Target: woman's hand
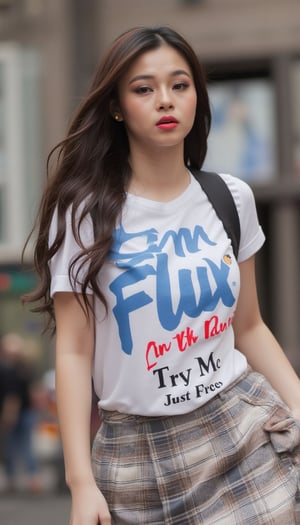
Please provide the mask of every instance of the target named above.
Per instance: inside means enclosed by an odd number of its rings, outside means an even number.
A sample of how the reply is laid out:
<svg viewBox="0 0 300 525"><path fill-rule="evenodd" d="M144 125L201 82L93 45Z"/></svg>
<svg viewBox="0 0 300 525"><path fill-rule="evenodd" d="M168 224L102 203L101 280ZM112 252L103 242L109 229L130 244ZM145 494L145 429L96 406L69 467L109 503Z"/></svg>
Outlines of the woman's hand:
<svg viewBox="0 0 300 525"><path fill-rule="evenodd" d="M95 484L90 484L71 489L72 499L72 504L70 521L70 525L111 525L111 519L108 507L105 498Z"/></svg>
<svg viewBox="0 0 300 525"><path fill-rule="evenodd" d="M294 419L298 422L300 422L300 407L296 407L298 408L291 409L291 414Z"/></svg>

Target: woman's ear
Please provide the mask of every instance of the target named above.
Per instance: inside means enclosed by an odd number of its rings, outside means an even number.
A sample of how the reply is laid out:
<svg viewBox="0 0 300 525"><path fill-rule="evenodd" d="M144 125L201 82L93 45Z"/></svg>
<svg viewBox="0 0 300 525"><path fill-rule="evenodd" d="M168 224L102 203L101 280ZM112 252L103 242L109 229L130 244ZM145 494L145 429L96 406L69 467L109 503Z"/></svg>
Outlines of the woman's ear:
<svg viewBox="0 0 300 525"><path fill-rule="evenodd" d="M111 116L116 122L120 122L123 121L123 118L119 107L116 101L114 99L112 102L111 100L109 107Z"/></svg>

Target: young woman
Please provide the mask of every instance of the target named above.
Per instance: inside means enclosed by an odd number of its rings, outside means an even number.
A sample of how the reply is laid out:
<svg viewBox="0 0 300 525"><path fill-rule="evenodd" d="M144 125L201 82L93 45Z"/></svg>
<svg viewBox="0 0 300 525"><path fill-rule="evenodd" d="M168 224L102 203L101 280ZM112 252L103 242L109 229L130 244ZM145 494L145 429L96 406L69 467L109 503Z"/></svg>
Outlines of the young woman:
<svg viewBox="0 0 300 525"><path fill-rule="evenodd" d="M234 257L231 243L210 202L189 169L201 167L206 154L211 112L203 73L194 51L179 34L167 27L131 29L116 40L100 65L88 94L74 118L65 140L58 147L58 165L48 184L41 205L35 260L41 286L27 299L43 301L38 310L50 313L56 328L57 399L64 453L67 483L72 495L71 525L122 524L289 525L300 523L297 455L300 438L300 383L282 350L260 316L256 290L254 256L265 240L258 222L252 190L243 182L228 175L222 175L233 195L242 228L238 260ZM103 418L90 455L91 375Z"/></svg>

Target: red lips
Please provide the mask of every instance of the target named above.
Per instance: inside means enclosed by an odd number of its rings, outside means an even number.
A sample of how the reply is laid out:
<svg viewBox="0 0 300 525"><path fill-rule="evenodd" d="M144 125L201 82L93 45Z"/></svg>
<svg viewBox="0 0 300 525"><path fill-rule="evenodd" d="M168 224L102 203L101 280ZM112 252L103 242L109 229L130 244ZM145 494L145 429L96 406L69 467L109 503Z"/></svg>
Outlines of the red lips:
<svg viewBox="0 0 300 525"><path fill-rule="evenodd" d="M177 124L178 122L176 118L172 116L164 116L157 122L156 126L157 125L168 123L175 123Z"/></svg>
<svg viewBox="0 0 300 525"><path fill-rule="evenodd" d="M178 120L175 117L171 116L163 116L156 124L156 126L163 130L168 130L176 128L178 124Z"/></svg>

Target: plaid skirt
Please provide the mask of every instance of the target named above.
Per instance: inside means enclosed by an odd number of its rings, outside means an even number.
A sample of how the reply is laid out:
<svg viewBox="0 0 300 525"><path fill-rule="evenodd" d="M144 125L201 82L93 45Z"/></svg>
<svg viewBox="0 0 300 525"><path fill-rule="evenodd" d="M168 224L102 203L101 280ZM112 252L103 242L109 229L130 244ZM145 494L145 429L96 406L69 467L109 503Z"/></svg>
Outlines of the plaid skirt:
<svg viewBox="0 0 300 525"><path fill-rule="evenodd" d="M263 376L249 370L241 378L205 405L188 414L163 417L144 417L101 411L103 420L93 444L92 459L94 474L97 484L107 500L114 525L291 525L300 524L300 422L293 419L288 409Z"/></svg>

